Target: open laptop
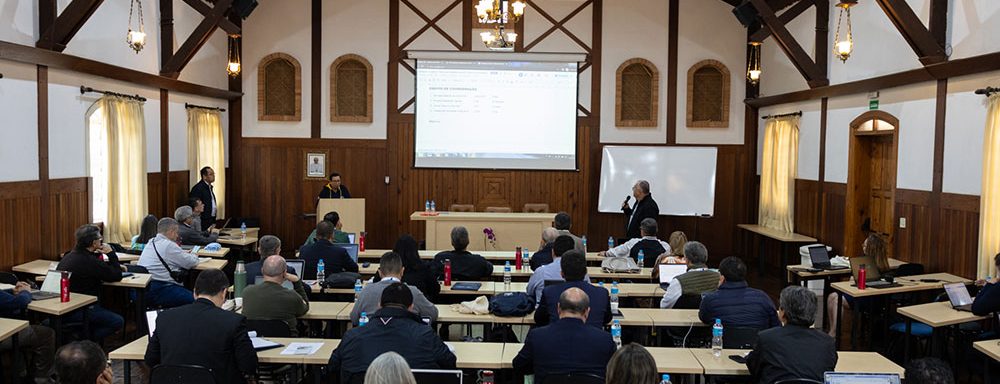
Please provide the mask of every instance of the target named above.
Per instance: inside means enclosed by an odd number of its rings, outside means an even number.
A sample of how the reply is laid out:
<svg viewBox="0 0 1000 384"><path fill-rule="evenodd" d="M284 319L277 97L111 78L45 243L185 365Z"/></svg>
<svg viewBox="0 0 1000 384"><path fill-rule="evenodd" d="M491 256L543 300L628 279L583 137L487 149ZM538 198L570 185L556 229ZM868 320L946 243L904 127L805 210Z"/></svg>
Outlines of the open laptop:
<svg viewBox="0 0 1000 384"><path fill-rule="evenodd" d="M30 290L29 292L33 300L42 300L56 298L61 296L60 289L60 284L62 272L63 271L52 270L48 271L40 289L36 290Z"/></svg>
<svg viewBox="0 0 1000 384"><path fill-rule="evenodd" d="M890 283L882 280L879 271L871 257L853 257L849 259L854 280L855 281L854 285L857 285L859 270L861 265L866 265L866 286L873 288L886 288L899 286L899 283Z"/></svg>
<svg viewBox="0 0 1000 384"><path fill-rule="evenodd" d="M818 246L813 246L808 248L811 262L814 269L829 270L840 270L850 268L845 266L835 266L831 265L829 255L826 246L820 245Z"/></svg>
<svg viewBox="0 0 1000 384"><path fill-rule="evenodd" d="M947 294L953 309L961 311L971 312L971 306L973 301L965 284L960 282L958 283L954 283L944 284L944 288Z"/></svg>
<svg viewBox="0 0 1000 384"><path fill-rule="evenodd" d="M670 282L677 276L686 272L687 270L687 264L658 264L659 280L660 286L668 286Z"/></svg>
<svg viewBox="0 0 1000 384"><path fill-rule="evenodd" d="M460 370L444 370L422 369L411 369L417 384L463 384L463 372Z"/></svg>
<svg viewBox="0 0 1000 384"><path fill-rule="evenodd" d="M833 372L824 372L824 384L900 384L900 378L898 374L880 373L855 373Z"/></svg>
<svg viewBox="0 0 1000 384"><path fill-rule="evenodd" d="M338 243L334 246L340 247L346 250L353 261L356 263L358 262L359 244L342 244Z"/></svg>
<svg viewBox="0 0 1000 384"><path fill-rule="evenodd" d="M304 279L303 275L305 260L294 259L296 260L286 260L287 272L291 273Z"/></svg>

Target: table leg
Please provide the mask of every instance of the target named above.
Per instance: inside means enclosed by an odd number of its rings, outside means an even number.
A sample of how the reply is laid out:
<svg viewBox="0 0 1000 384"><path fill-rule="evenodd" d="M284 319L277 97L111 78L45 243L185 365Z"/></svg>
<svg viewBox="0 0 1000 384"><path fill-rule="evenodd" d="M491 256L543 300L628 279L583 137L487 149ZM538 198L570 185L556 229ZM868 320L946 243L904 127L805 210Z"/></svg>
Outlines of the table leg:
<svg viewBox="0 0 1000 384"><path fill-rule="evenodd" d="M987 356L988 355L983 354L984 364L983 371L984 383L986 384L990 384L991 382L990 369L990 365L991 357Z"/></svg>
<svg viewBox="0 0 1000 384"><path fill-rule="evenodd" d="M851 339L851 351L857 351L857 334L860 330L861 326L863 322L861 318L861 314L858 303L856 301L852 308L852 330L850 339Z"/></svg>
<svg viewBox="0 0 1000 384"><path fill-rule="evenodd" d="M904 336L905 340L904 345L904 361L903 359L904 364L908 363L909 361L910 344L912 324L912 319L908 317L906 319L905 333Z"/></svg>
<svg viewBox="0 0 1000 384"><path fill-rule="evenodd" d="M836 320L835 340L835 344L838 351L840 348L840 344L842 324L842 303L843 297L837 292L837 301L836 308L832 309L835 311L837 322Z"/></svg>
<svg viewBox="0 0 1000 384"><path fill-rule="evenodd" d="M127 360L123 360L123 376L124 384L130 384L131 382L131 361Z"/></svg>
<svg viewBox="0 0 1000 384"><path fill-rule="evenodd" d="M821 315L823 320L826 321L829 308L828 309L827 301L826 297L828 296L830 288L830 276L824 276L823 281L823 285L821 299ZM829 325L826 326L829 328Z"/></svg>
<svg viewBox="0 0 1000 384"><path fill-rule="evenodd" d="M759 238L758 243L758 269L757 271L758 277L762 276L765 264L765 245L764 241L765 241L763 237L758 235L759 236L754 236Z"/></svg>
<svg viewBox="0 0 1000 384"><path fill-rule="evenodd" d="M145 315L145 289L136 289L137 294L136 297L136 322L137 332L139 337L147 333L147 325L144 317Z"/></svg>
<svg viewBox="0 0 1000 384"><path fill-rule="evenodd" d="M81 309L83 311L82 322L82 331L83 335L87 340L91 340L91 336L89 326L89 321L90 315L89 306ZM103 340L97 340L96 342L103 345Z"/></svg>
<svg viewBox="0 0 1000 384"><path fill-rule="evenodd" d="M62 342L64 330L63 329L61 316L53 316L51 322L55 330L55 343L56 349L63 345Z"/></svg>
<svg viewBox="0 0 1000 384"><path fill-rule="evenodd" d="M313 380L314 384L320 384L322 383L321 376L321 365L317 365L315 364L310 366L313 376Z"/></svg>
<svg viewBox="0 0 1000 384"><path fill-rule="evenodd" d="M17 368L21 359L21 354L19 350L19 341L18 334L14 333L11 337L12 353L13 360L10 368L11 380L12 384L19 382L19 370Z"/></svg>

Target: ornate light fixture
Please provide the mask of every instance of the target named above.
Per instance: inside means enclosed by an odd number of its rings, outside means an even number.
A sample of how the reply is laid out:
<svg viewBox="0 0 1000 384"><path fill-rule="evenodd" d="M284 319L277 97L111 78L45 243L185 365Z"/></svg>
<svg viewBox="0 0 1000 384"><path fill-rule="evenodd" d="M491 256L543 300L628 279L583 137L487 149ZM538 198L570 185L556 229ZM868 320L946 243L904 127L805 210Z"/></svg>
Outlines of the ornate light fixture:
<svg viewBox="0 0 1000 384"><path fill-rule="evenodd" d="M127 42L130 48L134 50L137 53L143 49L145 42L146 35L144 31L144 26L141 0L132 0L130 6L130 10L128 24ZM138 22L137 29L133 31L133 22L132 24L133 14L137 4L138 6Z"/></svg>
<svg viewBox="0 0 1000 384"><path fill-rule="evenodd" d="M849 58L853 50L853 39L851 23L850 8L857 4L857 0L840 0L836 7L842 8L839 13L836 33L834 43L834 52L835 56L844 62ZM846 34L841 38L841 28L846 23ZM845 12L846 14L846 22L845 20Z"/></svg>
<svg viewBox="0 0 1000 384"><path fill-rule="evenodd" d="M236 34L230 34L228 40L228 61L226 70L228 75L231 77L235 77L239 75L241 71L241 64L239 48L239 41L240 35Z"/></svg>
<svg viewBox="0 0 1000 384"><path fill-rule="evenodd" d="M750 42L749 55L746 75L747 79L753 86L758 84L762 73L761 68L761 42Z"/></svg>
<svg viewBox="0 0 1000 384"><path fill-rule="evenodd" d="M480 34L482 40L485 45L492 50L513 50L518 37L517 32L506 32L505 25L509 23L517 23L522 16L527 5L525 1L521 0L480 0L475 7L477 16L481 24L497 24L492 31L485 31Z"/></svg>

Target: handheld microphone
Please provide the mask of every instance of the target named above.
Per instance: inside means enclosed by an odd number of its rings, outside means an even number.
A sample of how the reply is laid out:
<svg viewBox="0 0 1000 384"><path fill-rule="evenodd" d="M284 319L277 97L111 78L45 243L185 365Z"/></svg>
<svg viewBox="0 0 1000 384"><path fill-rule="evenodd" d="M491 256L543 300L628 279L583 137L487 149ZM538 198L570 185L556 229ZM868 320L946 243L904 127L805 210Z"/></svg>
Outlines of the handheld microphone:
<svg viewBox="0 0 1000 384"><path fill-rule="evenodd" d="M631 195L627 195L625 200L624 203L628 203L632 197Z"/></svg>

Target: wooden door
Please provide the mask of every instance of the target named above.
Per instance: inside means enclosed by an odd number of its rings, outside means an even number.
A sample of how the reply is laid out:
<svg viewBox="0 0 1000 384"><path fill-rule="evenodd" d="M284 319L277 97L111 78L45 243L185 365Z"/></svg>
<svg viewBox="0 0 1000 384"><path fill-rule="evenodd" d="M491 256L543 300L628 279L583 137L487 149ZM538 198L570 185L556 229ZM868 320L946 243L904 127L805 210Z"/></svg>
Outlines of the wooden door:
<svg viewBox="0 0 1000 384"><path fill-rule="evenodd" d="M881 235L889 242L889 249L891 254L895 224L894 207L898 137L898 119L882 111L870 111L860 116L851 123L851 131L846 209L844 254L848 256L858 256L862 255L861 244L871 231Z"/></svg>

